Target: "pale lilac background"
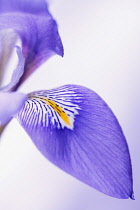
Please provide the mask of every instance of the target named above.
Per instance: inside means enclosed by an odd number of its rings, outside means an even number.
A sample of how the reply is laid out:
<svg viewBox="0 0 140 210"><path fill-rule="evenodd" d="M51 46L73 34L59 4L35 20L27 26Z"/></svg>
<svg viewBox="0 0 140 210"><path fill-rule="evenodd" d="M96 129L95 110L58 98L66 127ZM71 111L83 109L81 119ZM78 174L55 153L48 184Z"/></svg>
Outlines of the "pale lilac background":
<svg viewBox="0 0 140 210"><path fill-rule="evenodd" d="M22 86L21 91L26 92L42 89L46 89L69 83L84 85L96 91L110 106L118 118L126 136L130 151L133 165L135 201L129 200L118 200L102 194L68 175L54 166L43 157L34 146L30 139L20 126L16 120L13 120L7 128L0 146L0 209L5 210L70 210L139 210L140 208L140 110L140 89L139 85L140 77L140 1L136 0L119 0L115 1L107 0L87 0L83 1L79 0L52 0L50 8L59 24L59 29L65 48L65 56L63 59L59 57L53 57L46 63Z"/></svg>

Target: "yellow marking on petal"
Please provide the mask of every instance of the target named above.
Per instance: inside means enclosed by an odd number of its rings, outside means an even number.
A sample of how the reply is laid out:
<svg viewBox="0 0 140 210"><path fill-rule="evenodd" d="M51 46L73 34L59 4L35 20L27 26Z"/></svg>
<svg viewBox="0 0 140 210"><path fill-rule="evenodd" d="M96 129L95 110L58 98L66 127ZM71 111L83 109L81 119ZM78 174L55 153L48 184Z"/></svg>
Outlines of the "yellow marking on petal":
<svg viewBox="0 0 140 210"><path fill-rule="evenodd" d="M47 98L42 96L32 96L27 99L32 99L36 98L42 100L43 101L54 109L54 112L55 110L62 119L65 123L71 126L71 124L70 120L68 116L62 108L56 103L50 99Z"/></svg>

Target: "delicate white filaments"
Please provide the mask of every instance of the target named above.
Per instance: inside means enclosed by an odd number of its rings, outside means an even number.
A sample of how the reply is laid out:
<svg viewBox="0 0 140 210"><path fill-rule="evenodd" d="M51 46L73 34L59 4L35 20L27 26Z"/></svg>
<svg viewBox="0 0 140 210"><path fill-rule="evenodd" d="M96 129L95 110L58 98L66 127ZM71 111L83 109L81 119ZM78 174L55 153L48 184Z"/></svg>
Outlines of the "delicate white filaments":
<svg viewBox="0 0 140 210"><path fill-rule="evenodd" d="M67 90L61 87L62 88L52 90L44 91L32 92L34 93L29 94L28 100L27 100L23 109L19 114L20 122L22 118L22 123L26 123L27 126L32 126L34 127L39 126L48 127L49 125L53 127L53 126L58 128L59 129L67 128L71 129L75 128L74 127L75 116L79 114L78 110L80 110L80 108L77 104L72 102L74 100L71 100L75 98L79 101L81 97L76 94L73 90Z"/></svg>

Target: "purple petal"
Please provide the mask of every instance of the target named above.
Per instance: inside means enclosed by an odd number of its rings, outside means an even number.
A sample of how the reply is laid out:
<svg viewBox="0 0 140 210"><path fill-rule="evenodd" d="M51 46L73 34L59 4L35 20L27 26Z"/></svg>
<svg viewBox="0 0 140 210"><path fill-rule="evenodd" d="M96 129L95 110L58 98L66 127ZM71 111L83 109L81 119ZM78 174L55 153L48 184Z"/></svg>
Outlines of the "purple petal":
<svg viewBox="0 0 140 210"><path fill-rule="evenodd" d="M24 73L18 85L14 90L18 88L18 87L36 68L54 54L63 55L63 47L57 29L57 25L55 21L52 17L48 10L47 5L45 0L36 1L24 0L1 0L0 17L0 30L7 29L11 28L17 32L22 41L23 50L23 54L26 59L25 64L25 68Z"/></svg>
<svg viewBox="0 0 140 210"><path fill-rule="evenodd" d="M27 99L27 96L21 93L16 92L10 93L8 93L0 92L0 126L5 124L20 110L24 104L26 99Z"/></svg>
<svg viewBox="0 0 140 210"><path fill-rule="evenodd" d="M83 182L108 195L118 198L123 198L123 199L131 197L133 200L132 177L132 173L131 162L128 147L121 128L116 118L108 106L96 93L91 90L81 86L71 85L67 85L59 88L46 91L40 91L29 94L28 99L22 111L19 113L18 118L21 124L30 136L34 143L44 156L59 167Z"/></svg>

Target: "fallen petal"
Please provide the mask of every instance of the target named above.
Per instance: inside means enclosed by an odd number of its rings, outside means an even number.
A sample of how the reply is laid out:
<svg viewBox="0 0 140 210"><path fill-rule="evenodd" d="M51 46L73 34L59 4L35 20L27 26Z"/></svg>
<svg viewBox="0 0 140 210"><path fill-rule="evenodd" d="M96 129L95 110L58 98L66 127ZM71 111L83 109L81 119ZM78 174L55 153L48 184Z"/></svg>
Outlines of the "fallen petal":
<svg viewBox="0 0 140 210"><path fill-rule="evenodd" d="M28 99L26 102L24 107L20 112L17 117L22 125L29 135L41 153L53 163L78 179L94 188L108 195L118 198L125 199L129 197L133 199L132 174L131 162L127 143L121 128L116 118L111 110L105 102L93 91L81 86L69 85L54 89L34 92L28 95Z"/></svg>

